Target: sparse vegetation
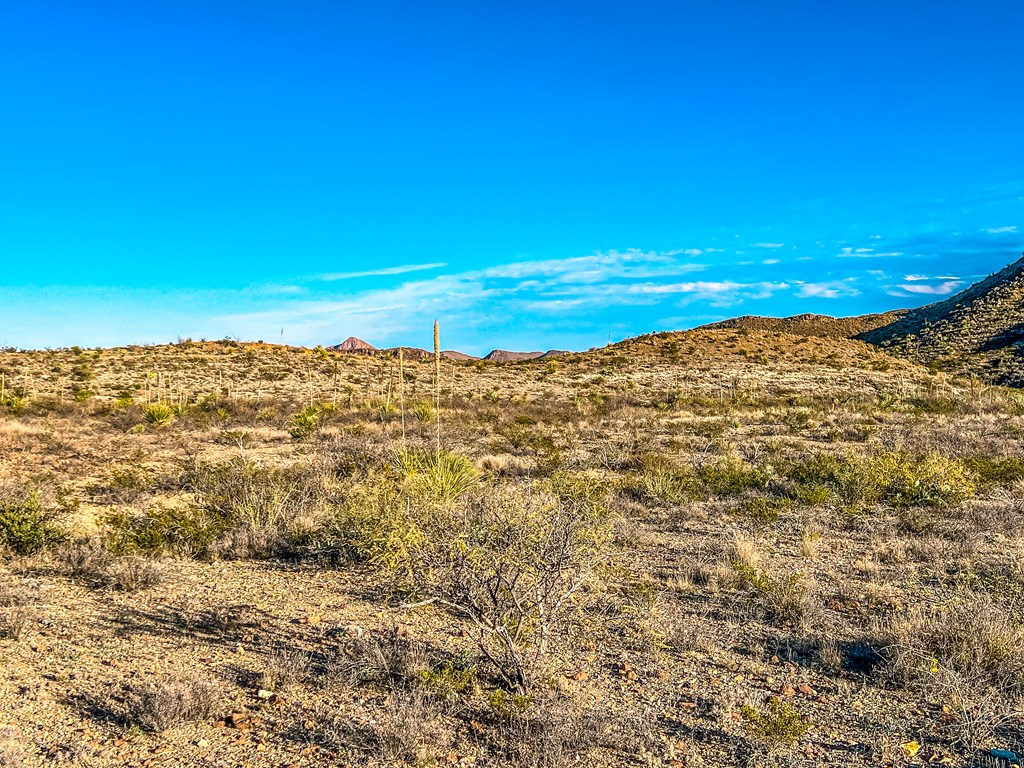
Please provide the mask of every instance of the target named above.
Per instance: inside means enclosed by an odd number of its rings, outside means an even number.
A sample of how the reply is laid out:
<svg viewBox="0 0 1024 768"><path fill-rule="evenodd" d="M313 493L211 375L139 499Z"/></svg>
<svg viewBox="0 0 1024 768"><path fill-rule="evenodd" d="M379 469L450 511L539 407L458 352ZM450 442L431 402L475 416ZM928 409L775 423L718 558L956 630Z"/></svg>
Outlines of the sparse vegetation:
<svg viewBox="0 0 1024 768"><path fill-rule="evenodd" d="M6 387L0 403L0 638L6 666L0 681L0 722L37 723L15 737L31 756L61 739L58 722L81 734L81 760L102 766L143 763L167 749L222 761L247 748L253 765L287 765L309 759L344 765L668 766L758 764L967 764L980 749L1014 744L1024 703L1022 601L1024 400L1016 392L933 373L855 341L811 332L819 321L808 318L803 336L774 335L754 327L649 336L593 352L530 363L444 362L221 341L104 351L0 352ZM69 383L87 384L91 397L77 401Z"/></svg>

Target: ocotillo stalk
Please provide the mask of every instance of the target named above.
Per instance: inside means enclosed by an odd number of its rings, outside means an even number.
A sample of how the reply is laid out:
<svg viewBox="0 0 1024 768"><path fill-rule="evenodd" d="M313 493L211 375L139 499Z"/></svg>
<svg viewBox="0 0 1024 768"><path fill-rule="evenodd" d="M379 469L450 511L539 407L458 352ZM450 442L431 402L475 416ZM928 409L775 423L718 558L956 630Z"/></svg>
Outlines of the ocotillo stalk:
<svg viewBox="0 0 1024 768"><path fill-rule="evenodd" d="M435 399L436 421L436 456L439 461L440 451L441 421L440 412L440 364L441 356L439 330L439 325L435 318L434 327L434 335L433 339L434 343L435 373Z"/></svg>

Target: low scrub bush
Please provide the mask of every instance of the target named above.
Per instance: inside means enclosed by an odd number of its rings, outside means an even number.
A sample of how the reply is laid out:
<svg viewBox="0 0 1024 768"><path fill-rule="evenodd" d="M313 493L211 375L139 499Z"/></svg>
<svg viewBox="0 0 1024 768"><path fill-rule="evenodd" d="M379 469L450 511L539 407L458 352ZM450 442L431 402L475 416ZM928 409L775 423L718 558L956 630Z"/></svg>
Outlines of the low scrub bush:
<svg viewBox="0 0 1024 768"><path fill-rule="evenodd" d="M820 497L822 489L827 489L832 497L855 511L883 504L896 508L952 506L972 497L976 491L967 467L963 462L936 454L916 455L900 451L864 456L838 456L819 454L789 466L787 475L796 485L793 491L794 498Z"/></svg>
<svg viewBox="0 0 1024 768"><path fill-rule="evenodd" d="M622 491L628 496L642 503L682 505L695 499L699 483L693 472L688 469L677 467L662 459L646 455L642 460L642 469L626 478L621 485Z"/></svg>
<svg viewBox="0 0 1024 768"><path fill-rule="evenodd" d="M785 573L775 576L747 561L735 559L730 563L740 579L740 583L758 595L767 618L775 623L782 625L799 626L806 623L812 615L815 604L813 585L802 573L795 572Z"/></svg>
<svg viewBox="0 0 1024 768"><path fill-rule="evenodd" d="M731 496L740 495L752 490L766 488L771 480L771 475L768 471L750 464L736 457L728 457L703 464L698 471L698 476L710 494L718 496Z"/></svg>
<svg viewBox="0 0 1024 768"><path fill-rule="evenodd" d="M54 515L44 508L40 494L36 489L24 489L14 486L1 486L0 491L0 549L7 549L19 555L30 555L46 547L66 540L67 536L66 532L54 523Z"/></svg>
<svg viewBox="0 0 1024 768"><path fill-rule="evenodd" d="M194 493L201 520L211 521L206 532L220 532L210 549L223 557L267 557L281 554L312 542L323 521L326 499L323 473L310 465L270 466L240 458L224 463L195 465L186 477L186 487Z"/></svg>
<svg viewBox="0 0 1024 768"><path fill-rule="evenodd" d="M106 546L114 555L125 556L140 554L152 556L171 555L190 557L206 556L212 546L228 527L228 521L222 517L197 508L173 509L155 506L145 511L118 511L107 516L104 521L103 538ZM83 558L82 564L73 568L84 573L90 566L87 551L79 550L72 556Z"/></svg>
<svg viewBox="0 0 1024 768"><path fill-rule="evenodd" d="M769 698L761 708L745 705L741 707L740 714L750 737L759 744L769 749L795 745L800 738L810 729L811 724L807 717L798 712L788 703L774 696Z"/></svg>
<svg viewBox="0 0 1024 768"><path fill-rule="evenodd" d="M1008 457L1000 458L984 456L976 456L966 460L966 466L979 485L984 486L996 485L1001 486L1010 486L1024 479L1024 459L1016 457Z"/></svg>
<svg viewBox="0 0 1024 768"><path fill-rule="evenodd" d="M733 509L733 513L742 516L747 517L756 522L764 524L772 523L778 520L780 516L791 510L792 506L792 499L763 496L757 496L742 501L738 506Z"/></svg>
<svg viewBox="0 0 1024 768"><path fill-rule="evenodd" d="M33 612L29 604L28 596L23 592L17 589L11 590L0 584L0 640L19 640L25 636L33 619Z"/></svg>
<svg viewBox="0 0 1024 768"><path fill-rule="evenodd" d="M525 693L535 682L540 662L559 633L572 599L598 563L604 560L612 529L599 492L589 493L581 488L582 479L565 477L524 487L492 486L448 502L433 493L429 487L391 467L365 484L354 487L339 511L337 523L341 539L352 552L393 572L397 583L425 600L442 605L472 624L481 653L507 684Z"/></svg>
<svg viewBox="0 0 1024 768"><path fill-rule="evenodd" d="M1024 624L1015 613L983 594L965 594L943 605L923 605L912 608L907 614L891 621L884 629L880 641L892 675L896 681L908 686L928 690L951 674L967 686L1001 693L1009 698L1024 695Z"/></svg>

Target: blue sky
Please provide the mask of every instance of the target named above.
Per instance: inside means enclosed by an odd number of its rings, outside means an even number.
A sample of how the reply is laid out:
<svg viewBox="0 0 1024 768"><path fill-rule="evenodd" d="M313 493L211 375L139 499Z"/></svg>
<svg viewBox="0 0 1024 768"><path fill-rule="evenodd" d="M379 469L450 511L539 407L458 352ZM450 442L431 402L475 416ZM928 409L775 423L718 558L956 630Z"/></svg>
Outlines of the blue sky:
<svg viewBox="0 0 1024 768"><path fill-rule="evenodd" d="M433 317L441 321L446 347L481 353L493 348L584 348L655 330L683 328L739 314L859 313L932 302L1018 258L1024 246L1024 5L1011 1L812 2L363 3L259 0L210 2L10 0L0 16L0 345L31 347L163 342L181 337L258 339L313 345L356 335L376 344L429 345Z"/></svg>

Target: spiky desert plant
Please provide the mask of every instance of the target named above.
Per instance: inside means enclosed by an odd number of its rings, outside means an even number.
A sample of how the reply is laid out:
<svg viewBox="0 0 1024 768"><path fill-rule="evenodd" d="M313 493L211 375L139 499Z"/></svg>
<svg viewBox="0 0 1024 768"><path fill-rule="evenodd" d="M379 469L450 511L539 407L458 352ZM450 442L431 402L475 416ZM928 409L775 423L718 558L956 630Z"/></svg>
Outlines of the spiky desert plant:
<svg viewBox="0 0 1024 768"><path fill-rule="evenodd" d="M145 405L142 412L147 423L153 427L160 428L168 426L173 420L175 415L175 411L173 407L167 404L160 402Z"/></svg>

